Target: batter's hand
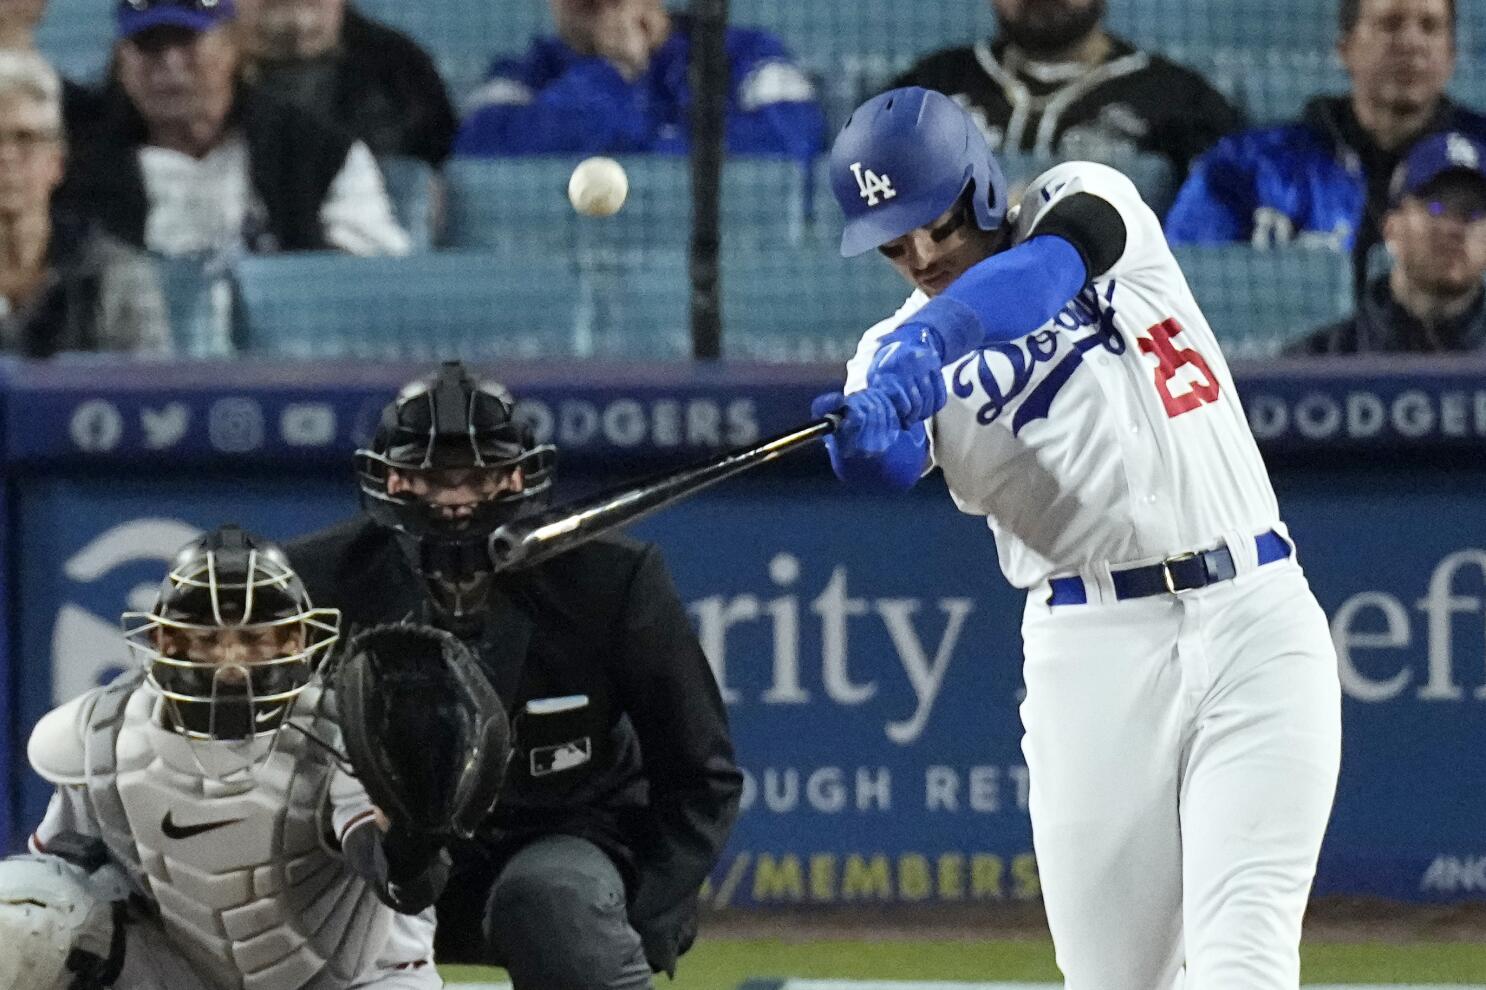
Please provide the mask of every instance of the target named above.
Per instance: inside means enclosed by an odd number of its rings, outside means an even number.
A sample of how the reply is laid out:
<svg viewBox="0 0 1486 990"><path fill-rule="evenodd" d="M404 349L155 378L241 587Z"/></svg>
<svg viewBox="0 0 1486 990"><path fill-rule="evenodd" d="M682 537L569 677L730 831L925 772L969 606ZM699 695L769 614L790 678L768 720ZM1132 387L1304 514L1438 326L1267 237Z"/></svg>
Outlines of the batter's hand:
<svg viewBox="0 0 1486 990"><path fill-rule="evenodd" d="M868 389L879 389L889 398L904 429L927 420L944 406L947 397L942 371L944 363L943 350L937 333L925 324L910 322L883 337L866 374Z"/></svg>
<svg viewBox="0 0 1486 990"><path fill-rule="evenodd" d="M812 415L819 417L832 412L844 412L844 417L834 433L827 438L827 443L833 445L843 458L876 457L887 451L903 430L897 412L887 394L879 390L869 389L844 396L839 392L827 393L816 398L811 405Z"/></svg>

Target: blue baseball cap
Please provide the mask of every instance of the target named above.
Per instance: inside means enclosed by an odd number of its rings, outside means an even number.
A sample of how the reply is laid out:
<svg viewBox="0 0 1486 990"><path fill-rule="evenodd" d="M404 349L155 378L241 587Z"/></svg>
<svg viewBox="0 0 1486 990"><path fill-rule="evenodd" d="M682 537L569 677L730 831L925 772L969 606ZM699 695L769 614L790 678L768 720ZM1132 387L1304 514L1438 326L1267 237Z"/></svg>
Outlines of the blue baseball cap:
<svg viewBox="0 0 1486 990"><path fill-rule="evenodd" d="M130 38L152 28L164 26L177 27L198 32L204 32L234 20L236 15L234 0L120 0L117 9L117 21L119 37Z"/></svg>
<svg viewBox="0 0 1486 990"><path fill-rule="evenodd" d="M1460 132L1442 132L1422 138L1409 151L1395 174L1392 186L1392 198L1395 203L1404 196L1416 196L1435 180L1446 174L1460 172L1474 176L1481 183L1486 184L1486 143Z"/></svg>

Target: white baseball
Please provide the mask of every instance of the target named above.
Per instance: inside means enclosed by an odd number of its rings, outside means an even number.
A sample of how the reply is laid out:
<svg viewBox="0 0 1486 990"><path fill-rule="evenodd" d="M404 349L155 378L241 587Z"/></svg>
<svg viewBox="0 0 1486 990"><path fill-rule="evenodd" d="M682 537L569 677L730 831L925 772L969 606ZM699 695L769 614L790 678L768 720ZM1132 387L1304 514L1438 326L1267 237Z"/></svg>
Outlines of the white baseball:
<svg viewBox="0 0 1486 990"><path fill-rule="evenodd" d="M625 202L628 192L628 179L623 167L614 159L606 157L591 157L581 162L573 171L568 186L569 199L575 210L584 216L607 217L617 213Z"/></svg>

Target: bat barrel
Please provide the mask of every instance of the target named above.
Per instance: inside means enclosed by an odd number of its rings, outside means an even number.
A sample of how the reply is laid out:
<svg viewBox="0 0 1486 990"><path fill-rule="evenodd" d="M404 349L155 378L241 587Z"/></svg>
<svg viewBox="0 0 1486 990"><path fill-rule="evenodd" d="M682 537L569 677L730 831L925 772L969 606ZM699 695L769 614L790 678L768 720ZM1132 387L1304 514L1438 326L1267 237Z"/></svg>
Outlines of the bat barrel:
<svg viewBox="0 0 1486 990"><path fill-rule="evenodd" d="M560 507L501 526L489 538L488 551L497 571L534 565L617 528L634 523L656 511L722 481L828 436L840 423L840 415L831 414L822 419L749 448L601 493L567 506Z"/></svg>

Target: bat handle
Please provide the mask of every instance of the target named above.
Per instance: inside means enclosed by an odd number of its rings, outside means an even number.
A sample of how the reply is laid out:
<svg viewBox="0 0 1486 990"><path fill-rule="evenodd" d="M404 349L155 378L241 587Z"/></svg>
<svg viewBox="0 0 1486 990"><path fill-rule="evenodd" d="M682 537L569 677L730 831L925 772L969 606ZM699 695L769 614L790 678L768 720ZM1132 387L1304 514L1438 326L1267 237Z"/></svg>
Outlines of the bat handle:
<svg viewBox="0 0 1486 990"><path fill-rule="evenodd" d="M829 435L837 431L840 427L847 414L847 408L843 406L838 410L824 414L821 421L822 425L828 426L828 429L824 430L824 435Z"/></svg>

